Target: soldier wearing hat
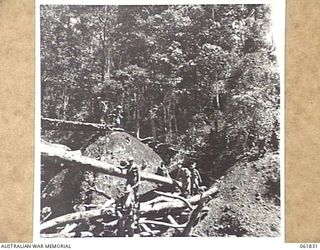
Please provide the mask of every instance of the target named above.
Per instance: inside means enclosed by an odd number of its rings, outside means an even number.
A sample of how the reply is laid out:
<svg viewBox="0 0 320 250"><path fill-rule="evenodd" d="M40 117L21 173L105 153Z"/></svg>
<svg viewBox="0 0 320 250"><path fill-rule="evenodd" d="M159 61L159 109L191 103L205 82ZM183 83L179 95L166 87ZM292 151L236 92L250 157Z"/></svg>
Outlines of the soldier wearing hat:
<svg viewBox="0 0 320 250"><path fill-rule="evenodd" d="M124 169L126 170L126 197L123 206L127 212L123 212L126 216L126 220L128 220L128 224L125 224L126 230L128 232L127 236L133 236L133 231L135 227L138 227L140 202L139 204L139 192L140 176L138 166L134 162L134 158L131 156L129 156L126 162L122 162L121 165L125 165L120 167L121 170Z"/></svg>
<svg viewBox="0 0 320 250"><path fill-rule="evenodd" d="M134 203L132 199L132 195L129 193L124 193L126 194L121 194L119 198L116 203L116 207L115 211L118 218L117 227L117 236L124 237L128 236L131 237L134 235L134 212L135 214L134 207L133 208Z"/></svg>
<svg viewBox="0 0 320 250"><path fill-rule="evenodd" d="M187 198L190 196L191 192L191 174L190 170L186 167L186 165L179 164L178 169L178 171L176 179L182 183L181 191L181 195Z"/></svg>
<svg viewBox="0 0 320 250"><path fill-rule="evenodd" d="M121 120L122 122L123 115L122 117L123 110L121 105L119 105L116 107L115 114L115 123L117 127L120 127L122 123Z"/></svg>
<svg viewBox="0 0 320 250"><path fill-rule="evenodd" d="M134 158L131 156L129 156L127 162L128 160L127 171L127 185L130 185L132 189L135 185L137 187L138 182L140 181L140 177L138 168L136 164L134 162Z"/></svg>
<svg viewBox="0 0 320 250"><path fill-rule="evenodd" d="M196 167L196 162L194 162L190 165L189 169L191 174L191 195L194 195L199 193L200 185L202 182L202 180L199 172Z"/></svg>
<svg viewBox="0 0 320 250"><path fill-rule="evenodd" d="M120 164L119 168L122 170L126 170L126 177L127 181L126 186L127 184L127 189L133 188L137 188L139 184L140 180L139 170L137 165L134 162L134 158L131 156L130 155L127 159L127 161L122 161Z"/></svg>

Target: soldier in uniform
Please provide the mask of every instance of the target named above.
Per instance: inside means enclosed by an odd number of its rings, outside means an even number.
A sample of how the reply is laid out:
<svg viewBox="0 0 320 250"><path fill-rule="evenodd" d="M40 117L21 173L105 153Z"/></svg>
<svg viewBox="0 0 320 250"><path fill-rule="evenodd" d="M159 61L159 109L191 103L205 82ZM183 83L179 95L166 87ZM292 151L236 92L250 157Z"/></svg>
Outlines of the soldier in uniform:
<svg viewBox="0 0 320 250"><path fill-rule="evenodd" d="M126 192L126 193L121 195L118 200L116 204L116 214L118 218L117 229L117 236L124 237L128 236L131 237L134 235L134 212L132 196L130 193Z"/></svg>
<svg viewBox="0 0 320 250"><path fill-rule="evenodd" d="M134 163L134 159L131 155L129 158L128 156L127 162L125 162L124 166L120 166L118 167L122 170L125 169L126 171L126 181L127 179L126 186L126 190L134 189L135 197L139 198L138 197L138 188L140 181L140 176L138 166ZM138 200L137 198L136 200Z"/></svg>
<svg viewBox="0 0 320 250"><path fill-rule="evenodd" d="M181 192L182 196L187 198L190 196L191 192L191 173L189 169L184 165L179 165L179 167L177 175L177 180L181 182L182 183Z"/></svg>
<svg viewBox="0 0 320 250"><path fill-rule="evenodd" d="M120 105L118 105L114 111L114 113L115 123L116 127L120 127L122 123L122 117L123 119L122 112L123 114L122 106Z"/></svg>
<svg viewBox="0 0 320 250"><path fill-rule="evenodd" d="M139 172L138 167L134 162L134 159L131 155L128 159L128 164L126 168L127 168L127 188L131 188L135 190L138 190L138 183L140 180L140 176Z"/></svg>
<svg viewBox="0 0 320 250"><path fill-rule="evenodd" d="M108 119L109 105L108 101L103 100L101 96L98 96L97 98L98 102L99 114L101 114L100 121L102 124L106 124L108 123Z"/></svg>
<svg viewBox="0 0 320 250"><path fill-rule="evenodd" d="M202 180L199 172L196 168L196 162L195 162L191 164L189 168L191 173L191 195L193 195L198 194L200 189L200 185L202 182Z"/></svg>
<svg viewBox="0 0 320 250"><path fill-rule="evenodd" d="M168 170L164 164L164 162L161 162L160 165L157 170L156 174L164 177L171 177L169 176L169 172Z"/></svg>
<svg viewBox="0 0 320 250"><path fill-rule="evenodd" d="M130 208L128 213L124 213L128 215L127 216L128 223L126 224L128 228L129 227L133 228L138 227L139 215L140 204L139 199L139 192L140 176L138 166L134 163L134 159L131 155L129 158L128 156L127 162L124 167L119 167L122 169L126 169L126 194L127 198L124 202L124 207L127 208L125 209ZM128 229L130 232L134 229Z"/></svg>

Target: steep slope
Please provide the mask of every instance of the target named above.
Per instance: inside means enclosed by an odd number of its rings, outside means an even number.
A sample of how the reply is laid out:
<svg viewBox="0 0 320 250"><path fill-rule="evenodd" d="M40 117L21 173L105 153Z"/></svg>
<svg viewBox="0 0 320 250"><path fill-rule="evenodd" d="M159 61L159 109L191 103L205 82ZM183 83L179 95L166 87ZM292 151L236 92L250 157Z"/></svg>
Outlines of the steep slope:
<svg viewBox="0 0 320 250"><path fill-rule="evenodd" d="M236 164L221 178L217 182L220 192L215 199L209 203L210 211L207 217L195 228L194 233L200 236L244 236L267 237L277 237L280 233L280 190L279 155L268 153L264 157L257 160L249 162L244 160Z"/></svg>

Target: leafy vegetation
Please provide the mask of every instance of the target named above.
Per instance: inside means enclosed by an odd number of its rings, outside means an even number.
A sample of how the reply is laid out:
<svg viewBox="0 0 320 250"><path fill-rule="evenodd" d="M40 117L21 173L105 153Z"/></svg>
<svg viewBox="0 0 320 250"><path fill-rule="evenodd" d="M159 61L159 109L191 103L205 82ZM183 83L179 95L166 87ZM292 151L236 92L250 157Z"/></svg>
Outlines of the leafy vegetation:
<svg viewBox="0 0 320 250"><path fill-rule="evenodd" d="M192 150L203 145L201 140L196 141L194 131L209 125L217 138L223 137L229 140L226 144L242 143L248 133L252 132L265 137L269 137L278 118L279 106L279 77L272 43L267 41L270 34L270 8L264 5L216 5L132 6L87 6L47 5L41 7L41 57L42 115L47 117L81 121L99 122L103 112L102 101L107 101L108 113L119 104L123 107L123 125L125 129L142 137L153 136L158 140L173 143L183 142L191 145L186 147Z"/></svg>
<svg viewBox="0 0 320 250"><path fill-rule="evenodd" d="M256 179L258 184L262 181L264 186L250 189L248 196L249 203L278 211L273 205L279 206L280 184L278 150L279 117L280 109L280 85L277 61L271 31L271 11L269 5L166 5L124 6L41 5L41 111L43 117L82 122L114 124L138 139L152 138L149 146L161 156L150 154L150 161L159 162L161 157L171 171L182 161L191 159L197 162L205 185L210 186L235 165L236 174L229 177L230 181L220 185L226 190L240 180L241 174L250 173L246 177L260 173ZM278 217L274 218L274 233L262 231L256 234L250 226L243 226L247 213L241 213L236 216L223 206L232 202L226 191L221 196L218 212L210 215L208 220L199 226L198 235L223 236L229 234L240 235L277 235ZM73 150L80 150L93 133L89 131L41 131L44 139L65 144ZM109 140L101 137L85 151L88 156L98 159L110 157L115 152L104 152ZM124 151L124 155L136 148L142 149L136 152L136 158L143 163L145 156L141 152L145 150L137 139L129 139L136 142ZM271 201L272 205L257 205L255 195L259 188L259 196ZM238 203L234 203L235 210L244 208ZM237 198L241 199L242 192L235 191ZM115 145L121 142L119 138L111 142ZM213 219L217 225L212 232ZM59 178L63 179L66 173L61 173ZM255 169L255 160L259 167Z"/></svg>

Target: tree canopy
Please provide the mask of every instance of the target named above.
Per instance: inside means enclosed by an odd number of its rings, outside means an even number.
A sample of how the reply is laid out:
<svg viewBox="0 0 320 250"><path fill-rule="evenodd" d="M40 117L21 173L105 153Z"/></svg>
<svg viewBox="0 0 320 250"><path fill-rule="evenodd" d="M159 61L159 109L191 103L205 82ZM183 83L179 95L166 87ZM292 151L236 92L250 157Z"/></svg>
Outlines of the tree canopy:
<svg viewBox="0 0 320 250"><path fill-rule="evenodd" d="M279 76L270 29L270 8L266 5L166 5L124 6L41 5L41 72L42 116L52 118L90 122L99 122L104 114L109 115L119 104L123 109L123 128L139 137L152 136L159 141L182 145L189 150L203 148L206 143L201 135L207 131L216 142L223 138L224 147L233 146L243 143L249 133L269 137L274 129L278 129L280 98Z"/></svg>

